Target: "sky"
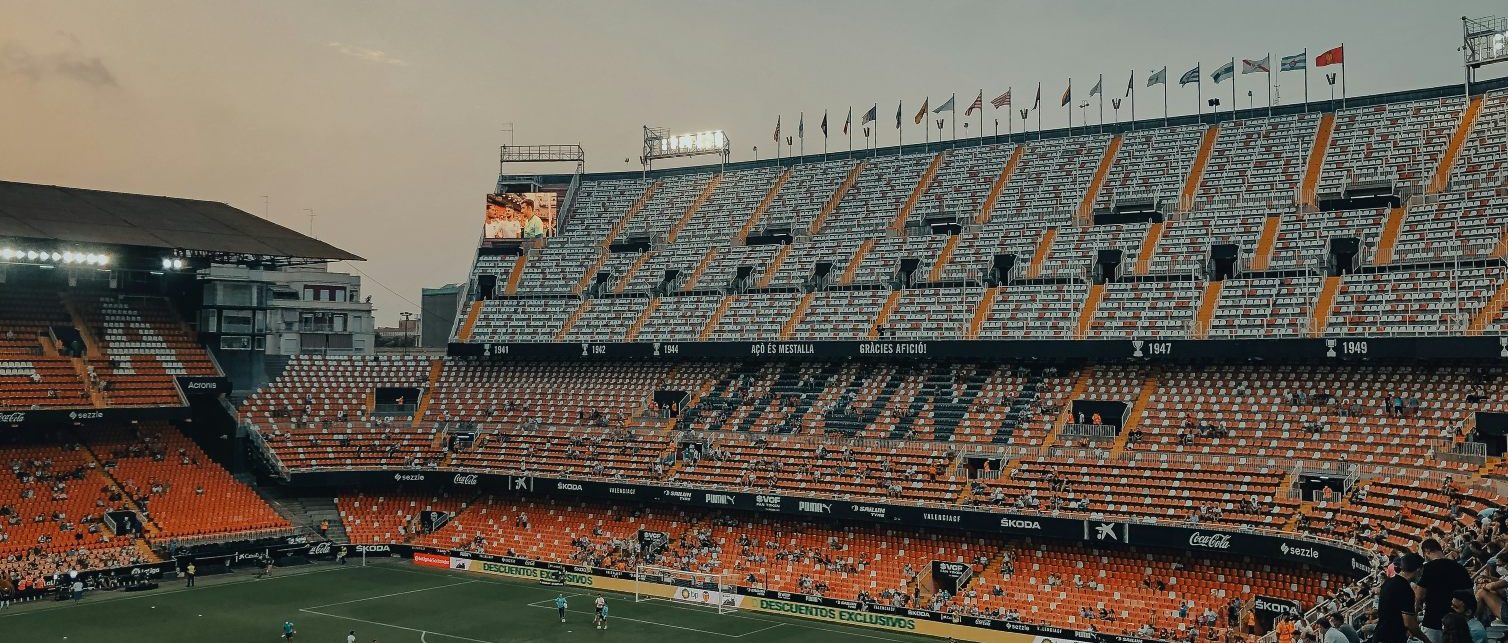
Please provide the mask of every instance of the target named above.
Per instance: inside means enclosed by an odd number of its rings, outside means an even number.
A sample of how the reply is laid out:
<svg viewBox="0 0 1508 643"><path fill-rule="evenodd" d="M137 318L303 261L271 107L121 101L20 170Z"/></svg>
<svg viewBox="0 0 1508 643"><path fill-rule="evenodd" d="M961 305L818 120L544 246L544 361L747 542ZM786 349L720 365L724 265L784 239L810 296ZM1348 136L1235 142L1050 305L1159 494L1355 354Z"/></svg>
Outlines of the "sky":
<svg viewBox="0 0 1508 643"><path fill-rule="evenodd" d="M643 124L684 132L724 129L738 161L768 155L777 115L789 135L804 111L811 153L821 149L817 121L830 110L834 150L847 145L837 132L849 106L858 114L879 102L881 146L895 144L894 104L904 101L908 142L923 136L909 119L925 97L935 106L957 92L960 113L981 89L987 100L1012 86L1018 106L1042 83L1044 128L1063 127L1069 117L1056 101L1070 78L1080 99L1103 73L1107 98L1120 96L1133 69L1138 77L1138 117L1162 113L1161 89L1144 90L1146 75L1167 65L1173 115L1195 110L1195 87L1178 88L1176 78L1199 62L1207 75L1229 60L1308 52L1311 56L1345 42L1348 92L1354 95L1460 83L1460 16L1488 16L1502 7L1492 1L1420 2L1416 0L1213 2L1187 0L1091 1L689 0L384 1L306 0L0 0L0 179L221 201L304 232L314 235L368 259L332 267L361 273L381 324L394 324L402 312L418 312L419 289L465 280L480 231L485 195L496 182L498 145L514 144L582 144L590 172L636 168ZM1283 104L1302 101L1302 74L1273 74ZM1247 88L1264 104L1263 75L1239 77L1242 108ZM1323 70L1310 68L1310 96L1327 96ZM1508 71L1503 64L1478 76L1491 79ZM568 164L521 170L570 171ZM1098 96L1087 117L1097 121Z"/></svg>

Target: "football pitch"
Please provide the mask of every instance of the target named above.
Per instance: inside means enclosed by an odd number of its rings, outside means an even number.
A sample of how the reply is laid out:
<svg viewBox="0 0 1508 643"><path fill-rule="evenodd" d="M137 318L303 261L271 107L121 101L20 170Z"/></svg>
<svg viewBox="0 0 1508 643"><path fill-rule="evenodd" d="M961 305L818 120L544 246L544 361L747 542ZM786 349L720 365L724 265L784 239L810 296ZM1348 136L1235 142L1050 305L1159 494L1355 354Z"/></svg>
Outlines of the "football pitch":
<svg viewBox="0 0 1508 643"><path fill-rule="evenodd" d="M754 612L718 614L708 608L658 601L635 603L631 595L606 593L610 614L608 630L596 630L592 623L592 589L573 587L551 587L489 575L415 567L395 560L367 565L315 566L277 570L271 578L256 580L249 572L201 578L196 588L185 588L181 580L164 582L159 590L138 593L104 592L87 595L80 604L45 601L0 610L0 640L21 642L118 643L266 643L281 639L282 623L293 621L299 642L344 643L348 632L354 629L359 643L497 643L607 641L626 643L667 643L673 641L721 641L725 643L789 643L819 641L841 643L935 643L939 639ZM560 592L568 597L567 623L560 622L552 601Z"/></svg>

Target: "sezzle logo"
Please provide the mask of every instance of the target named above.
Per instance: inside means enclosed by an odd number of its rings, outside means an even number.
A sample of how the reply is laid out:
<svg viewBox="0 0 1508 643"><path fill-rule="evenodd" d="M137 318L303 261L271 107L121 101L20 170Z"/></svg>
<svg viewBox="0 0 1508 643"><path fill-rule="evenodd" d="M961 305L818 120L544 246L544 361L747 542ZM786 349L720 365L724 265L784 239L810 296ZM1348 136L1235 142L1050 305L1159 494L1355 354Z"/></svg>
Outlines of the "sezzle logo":
<svg viewBox="0 0 1508 643"><path fill-rule="evenodd" d="M425 481L425 476L419 473L409 474L398 473L394 475L394 480L399 482L406 481Z"/></svg>
<svg viewBox="0 0 1508 643"><path fill-rule="evenodd" d="M999 522L1001 527L1009 528L1035 530L1039 531L1042 529L1040 523L1036 521L1008 518L1001 518Z"/></svg>
<svg viewBox="0 0 1508 643"><path fill-rule="evenodd" d="M1196 532L1190 535L1188 543L1191 546L1197 546L1215 549L1225 550L1230 548L1231 538L1229 534L1219 533L1214 533L1206 535L1201 532Z"/></svg>
<svg viewBox="0 0 1508 643"><path fill-rule="evenodd" d="M92 412L70 412L68 417L73 420L82 420L101 419L104 417L104 413L100 411L94 411Z"/></svg>
<svg viewBox="0 0 1508 643"><path fill-rule="evenodd" d="M558 491L559 490L582 492L583 488L580 484L564 482L557 482L556 486Z"/></svg>
<svg viewBox="0 0 1508 643"><path fill-rule="evenodd" d="M1319 553L1316 548L1310 547L1289 546L1287 543L1283 543L1279 550L1285 555L1290 555L1314 559L1319 559Z"/></svg>
<svg viewBox="0 0 1508 643"><path fill-rule="evenodd" d="M456 474L453 479L453 484L459 485L474 486L478 484L479 476L475 474Z"/></svg>

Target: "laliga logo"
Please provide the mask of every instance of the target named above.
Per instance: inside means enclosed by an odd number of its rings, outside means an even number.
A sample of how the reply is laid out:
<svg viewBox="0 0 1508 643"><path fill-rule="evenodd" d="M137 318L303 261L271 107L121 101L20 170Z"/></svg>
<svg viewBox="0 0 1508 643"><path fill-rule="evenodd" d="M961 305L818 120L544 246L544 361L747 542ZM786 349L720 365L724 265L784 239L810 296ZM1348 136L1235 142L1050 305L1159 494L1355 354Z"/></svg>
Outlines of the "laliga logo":
<svg viewBox="0 0 1508 643"><path fill-rule="evenodd" d="M1229 549L1231 541L1231 537L1227 534L1221 533L1215 533L1206 535L1201 532L1196 532L1190 536L1188 543L1191 546L1198 546L1215 549Z"/></svg>
<svg viewBox="0 0 1508 643"><path fill-rule="evenodd" d="M453 479L453 484L460 485L474 486L478 484L479 477L475 474L456 474Z"/></svg>

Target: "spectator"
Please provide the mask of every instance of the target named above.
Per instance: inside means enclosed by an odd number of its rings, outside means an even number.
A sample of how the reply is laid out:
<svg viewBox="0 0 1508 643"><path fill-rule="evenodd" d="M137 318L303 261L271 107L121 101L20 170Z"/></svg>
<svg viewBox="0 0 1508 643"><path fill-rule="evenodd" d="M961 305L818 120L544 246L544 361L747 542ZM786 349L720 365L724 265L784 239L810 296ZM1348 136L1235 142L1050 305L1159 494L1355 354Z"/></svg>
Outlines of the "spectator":
<svg viewBox="0 0 1508 643"><path fill-rule="evenodd" d="M1441 618L1451 610L1451 602L1456 592L1473 589L1470 573L1457 561L1447 557L1439 541L1434 538L1427 538L1420 544L1420 552L1425 561L1414 588L1416 604L1421 610L1420 625L1431 643L1441 643Z"/></svg>
<svg viewBox="0 0 1508 643"><path fill-rule="evenodd" d="M1429 640L1419 625L1414 594L1411 583L1419 577L1424 561L1418 554L1405 553L1395 562L1396 574L1383 582L1378 597L1378 620L1373 639L1378 643L1406 643L1410 635L1424 642Z"/></svg>

